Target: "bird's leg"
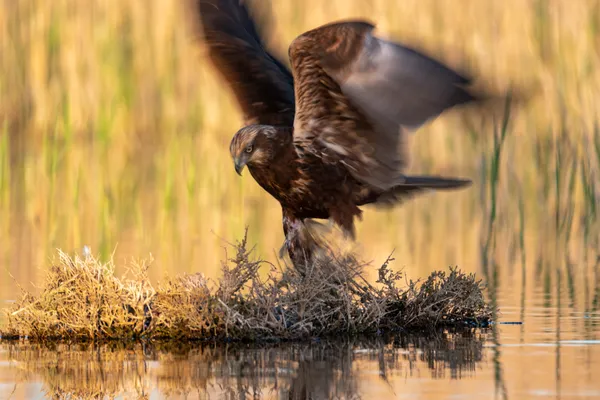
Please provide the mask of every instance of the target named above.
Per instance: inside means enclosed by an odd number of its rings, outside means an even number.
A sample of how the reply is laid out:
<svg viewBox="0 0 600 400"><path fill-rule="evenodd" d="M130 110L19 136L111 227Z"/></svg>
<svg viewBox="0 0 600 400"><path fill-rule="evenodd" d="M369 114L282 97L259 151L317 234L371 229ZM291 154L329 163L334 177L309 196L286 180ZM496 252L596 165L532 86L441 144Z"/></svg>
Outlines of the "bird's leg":
<svg viewBox="0 0 600 400"><path fill-rule="evenodd" d="M302 220L297 218L293 214L287 213L284 209L283 221L283 225L285 237L284 243L280 251L280 257L283 257L283 251L287 250L289 256L294 266L303 276L308 263L312 260L315 243Z"/></svg>
<svg viewBox="0 0 600 400"><path fill-rule="evenodd" d="M290 249L295 238L298 234L297 231L293 230L295 231L290 232L286 235L283 243L279 251L279 257L282 258L284 257L286 250L289 254Z"/></svg>
<svg viewBox="0 0 600 400"><path fill-rule="evenodd" d="M299 239L299 230L301 229L300 225L302 222L295 218L284 217L284 232L285 238L282 246L279 252L279 257L282 258L284 257L284 251L288 251L289 254L293 249L294 243L298 243Z"/></svg>

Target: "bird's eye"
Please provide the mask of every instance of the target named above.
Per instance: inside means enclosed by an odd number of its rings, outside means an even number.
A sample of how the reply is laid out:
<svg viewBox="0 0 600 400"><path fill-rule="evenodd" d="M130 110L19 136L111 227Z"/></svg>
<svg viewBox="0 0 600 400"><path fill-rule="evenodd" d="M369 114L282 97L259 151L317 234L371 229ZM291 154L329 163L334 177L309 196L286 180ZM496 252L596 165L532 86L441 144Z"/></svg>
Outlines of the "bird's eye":
<svg viewBox="0 0 600 400"><path fill-rule="evenodd" d="M251 153L253 149L253 146L252 145L248 145L250 146L246 147L245 151L248 153Z"/></svg>

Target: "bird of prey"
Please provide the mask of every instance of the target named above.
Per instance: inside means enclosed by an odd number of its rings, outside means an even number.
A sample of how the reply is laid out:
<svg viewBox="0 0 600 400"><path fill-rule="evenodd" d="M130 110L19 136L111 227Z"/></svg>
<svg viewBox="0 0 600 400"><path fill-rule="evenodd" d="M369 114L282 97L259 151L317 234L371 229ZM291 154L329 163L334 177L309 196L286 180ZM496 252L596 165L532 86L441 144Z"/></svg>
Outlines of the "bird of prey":
<svg viewBox="0 0 600 400"><path fill-rule="evenodd" d="M468 186L471 180L430 176L410 176L406 174L407 154L405 139L408 133L452 107L475 101L477 97L467 89L470 79L418 51L374 35L374 24L364 20L347 20L330 23L305 32L293 40L289 48L291 71L267 47L261 36L261 27L243 0L195 0L195 14L201 23L200 34L212 63L229 85L245 117L245 126L235 133L230 145L230 152L238 175L246 167L257 183L281 204L287 250L295 264L300 252L310 252L305 222L309 219L329 219L349 237L355 238L355 218L362 216L360 206L371 204L396 204L417 193L433 189L454 189Z"/></svg>

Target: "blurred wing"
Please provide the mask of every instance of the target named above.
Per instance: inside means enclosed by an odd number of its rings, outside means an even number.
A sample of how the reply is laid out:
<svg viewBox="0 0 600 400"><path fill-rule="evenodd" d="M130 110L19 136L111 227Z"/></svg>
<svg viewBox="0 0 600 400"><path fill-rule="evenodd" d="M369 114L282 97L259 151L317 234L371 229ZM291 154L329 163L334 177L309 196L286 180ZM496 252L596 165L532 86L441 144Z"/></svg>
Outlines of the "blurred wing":
<svg viewBox="0 0 600 400"><path fill-rule="evenodd" d="M299 139L310 140L322 147L329 158L344 163L355 177L376 188L386 190L403 182L402 171L406 165L404 138L408 130L416 128L453 106L475 100L463 87L469 80L436 61L411 49L373 36L374 25L361 21L349 21L326 25L306 33L295 40L291 48L292 62L296 81L297 113L295 126ZM319 84L302 64L310 61L321 67L310 70L312 74L321 74L332 78L336 86L329 89L321 102L329 102L328 109L338 114L329 116L328 124L322 120L324 114L307 99L302 99L302 86ZM333 119L340 117L353 120L353 126L346 124L340 129ZM327 81L322 77L318 80L322 84Z"/></svg>
<svg viewBox="0 0 600 400"><path fill-rule="evenodd" d="M267 51L259 35L256 23L252 20L248 8L243 0L193 0L196 12L201 24L200 28L201 36L207 48L210 59L223 78L228 82L244 115L247 124L253 123L292 126L294 117L294 102L293 77L285 65Z"/></svg>

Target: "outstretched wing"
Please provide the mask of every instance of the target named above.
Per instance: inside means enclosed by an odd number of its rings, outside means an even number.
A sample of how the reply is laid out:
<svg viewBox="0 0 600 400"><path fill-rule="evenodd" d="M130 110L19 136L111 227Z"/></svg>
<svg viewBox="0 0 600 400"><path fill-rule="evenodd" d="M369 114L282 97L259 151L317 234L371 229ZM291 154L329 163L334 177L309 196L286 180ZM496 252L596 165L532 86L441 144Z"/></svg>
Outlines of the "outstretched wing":
<svg viewBox="0 0 600 400"><path fill-rule="evenodd" d="M416 128L451 107L475 100L465 87L469 80L440 63L412 49L378 38L372 34L374 25L363 21L345 21L326 25L308 32L295 39L290 48L290 55L295 78L297 111L295 123L295 140L320 153L325 160L343 163L356 178L380 190L386 190L403 183L402 172L406 165L405 143L403 139L409 129Z"/></svg>
<svg viewBox="0 0 600 400"><path fill-rule="evenodd" d="M193 0L194 7L200 23L200 32L213 64L232 89L236 99L244 114L246 123L292 126L294 117L294 101L293 78L289 70L265 48L256 23L252 18L244 0Z"/></svg>

